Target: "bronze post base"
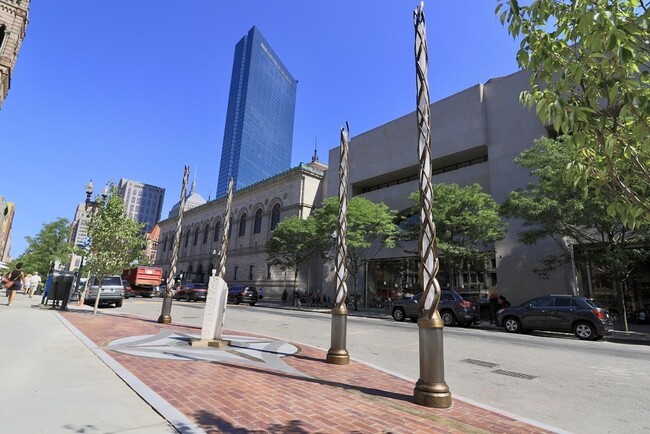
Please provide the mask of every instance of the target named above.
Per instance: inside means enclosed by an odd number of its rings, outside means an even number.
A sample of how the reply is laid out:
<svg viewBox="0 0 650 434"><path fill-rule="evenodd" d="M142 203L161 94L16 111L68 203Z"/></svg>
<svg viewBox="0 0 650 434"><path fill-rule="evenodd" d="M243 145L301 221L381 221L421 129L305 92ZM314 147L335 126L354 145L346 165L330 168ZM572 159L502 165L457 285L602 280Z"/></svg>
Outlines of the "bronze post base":
<svg viewBox="0 0 650 434"><path fill-rule="evenodd" d="M449 388L444 379L444 364L443 331L444 324L439 315L437 311L431 320L421 318L418 322L419 336L420 370L420 376L414 389L414 398L416 403L423 406L438 408L449 408L452 403L451 395Z"/></svg>
<svg viewBox="0 0 650 434"><path fill-rule="evenodd" d="M340 309L332 308L331 340L331 347L327 354L326 360L328 363L340 365L348 365L350 360L349 354L346 348L347 320L347 308L343 305Z"/></svg>
<svg viewBox="0 0 650 434"><path fill-rule="evenodd" d="M172 299L171 295L169 296L165 295L162 306L161 313L157 321L158 323L169 324L172 322L171 313Z"/></svg>

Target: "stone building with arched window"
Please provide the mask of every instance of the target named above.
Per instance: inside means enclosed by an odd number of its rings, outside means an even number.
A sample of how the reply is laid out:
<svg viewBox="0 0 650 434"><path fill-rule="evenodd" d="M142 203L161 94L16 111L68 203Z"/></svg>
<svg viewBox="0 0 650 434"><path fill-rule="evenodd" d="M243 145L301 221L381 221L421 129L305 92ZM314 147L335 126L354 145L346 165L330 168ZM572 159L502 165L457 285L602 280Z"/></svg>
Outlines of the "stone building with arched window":
<svg viewBox="0 0 650 434"><path fill-rule="evenodd" d="M320 204L324 195L324 175L328 167L316 161L308 164L303 164L234 192L233 199L229 242L227 255L225 279L228 284L247 284L263 288L267 297L279 297L285 287L289 290L293 283L291 273L286 274L278 268L269 266L266 245L276 225L282 220L291 216L308 217L315 206ZM183 274L183 281L206 283L221 254L220 250L224 234L226 196L200 204L195 204L184 211L180 239L177 266L177 275ZM176 228L178 206L176 204L168 218L159 222L160 236L155 265L168 270L172 256L174 235ZM322 267L315 263L301 270L297 282L297 289L302 292L307 290L318 292L322 286Z"/></svg>

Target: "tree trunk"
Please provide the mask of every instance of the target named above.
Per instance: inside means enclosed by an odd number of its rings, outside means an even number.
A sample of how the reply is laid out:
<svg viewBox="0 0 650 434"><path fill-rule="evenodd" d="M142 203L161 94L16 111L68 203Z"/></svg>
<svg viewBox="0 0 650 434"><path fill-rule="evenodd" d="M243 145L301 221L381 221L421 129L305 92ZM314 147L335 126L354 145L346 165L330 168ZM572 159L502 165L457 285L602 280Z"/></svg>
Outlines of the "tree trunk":
<svg viewBox="0 0 650 434"><path fill-rule="evenodd" d="M94 305L93 314L94 315L96 315L98 308L100 297L101 292L102 288L102 280L98 280L98 285L97 294Z"/></svg>

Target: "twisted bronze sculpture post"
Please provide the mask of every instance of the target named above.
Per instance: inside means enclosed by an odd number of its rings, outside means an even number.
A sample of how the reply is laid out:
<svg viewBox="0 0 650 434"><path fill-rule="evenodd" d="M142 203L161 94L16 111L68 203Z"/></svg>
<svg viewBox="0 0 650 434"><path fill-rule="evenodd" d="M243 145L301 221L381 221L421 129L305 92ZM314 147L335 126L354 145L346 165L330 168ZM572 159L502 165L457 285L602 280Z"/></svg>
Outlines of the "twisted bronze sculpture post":
<svg viewBox="0 0 650 434"><path fill-rule="evenodd" d="M346 265L347 251L346 237L347 233L347 192L349 167L348 162L349 127L346 122L346 128L341 128L340 143L339 188L339 198L338 229L336 233L335 271L336 275L334 305L332 309L331 346L327 354L327 362L334 364L349 364L349 354L346 348L347 320L347 310L346 301L348 293L346 281L347 277L347 269Z"/></svg>
<svg viewBox="0 0 650 434"><path fill-rule="evenodd" d="M189 177L189 166L184 166L184 170L180 200L175 232L173 241L172 256L166 282L166 286L160 315L157 322L167 324L171 323L172 287L173 289L174 279L176 272L176 267L180 242L182 222L186 200L186 189Z"/></svg>
<svg viewBox="0 0 650 434"><path fill-rule="evenodd" d="M435 250L436 233L433 212L432 169L430 143L431 139L429 90L428 83L428 55L426 39L426 26L422 2L414 12L417 97L418 147L420 167L419 180L420 208L420 220L419 249L420 254L419 281L424 293L419 301L420 317L418 322L420 362L420 377L414 390L415 403L429 407L446 408L451 407L451 395L448 387L444 380L443 323L438 311L442 291L436 278L440 266Z"/></svg>

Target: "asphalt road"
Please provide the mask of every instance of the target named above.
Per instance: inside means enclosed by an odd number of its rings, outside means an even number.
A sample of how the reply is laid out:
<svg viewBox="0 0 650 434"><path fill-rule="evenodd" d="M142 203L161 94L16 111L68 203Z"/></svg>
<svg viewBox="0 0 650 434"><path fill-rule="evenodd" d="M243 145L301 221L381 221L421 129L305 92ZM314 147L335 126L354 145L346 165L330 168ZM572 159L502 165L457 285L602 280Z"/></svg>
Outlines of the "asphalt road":
<svg viewBox="0 0 650 434"><path fill-rule="evenodd" d="M580 341L572 335L555 334L513 335L498 331L451 327L444 330L445 378L453 394L568 431L593 433L650 432L650 346L629 345L602 341ZM416 323L349 316L348 322L347 347L351 357L414 379L419 378L418 332ZM330 345L331 316L321 313L252 307L245 305L228 305L224 328L263 334L327 349ZM173 302L172 317L175 323L202 325L204 303ZM119 311L143 315L156 320L160 314L161 299L138 299L127 299Z"/></svg>

